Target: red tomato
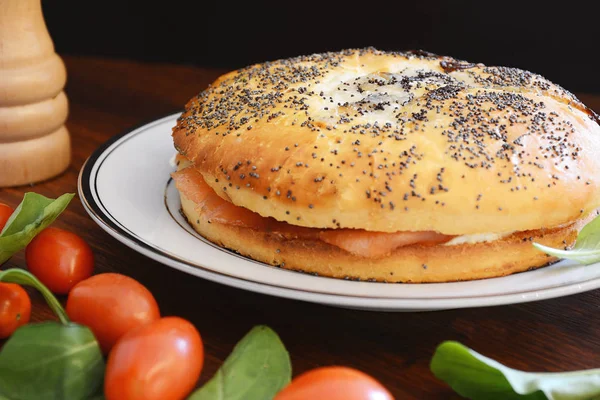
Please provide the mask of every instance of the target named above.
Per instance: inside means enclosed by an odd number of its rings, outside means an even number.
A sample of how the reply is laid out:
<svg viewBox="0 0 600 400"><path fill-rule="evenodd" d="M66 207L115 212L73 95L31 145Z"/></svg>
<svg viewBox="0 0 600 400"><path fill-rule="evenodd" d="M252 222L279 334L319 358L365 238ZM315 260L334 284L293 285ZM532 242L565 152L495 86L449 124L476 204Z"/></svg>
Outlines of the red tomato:
<svg viewBox="0 0 600 400"><path fill-rule="evenodd" d="M66 310L71 320L86 326L92 330L105 354L107 354L120 337L124 334L133 329L151 322L160 318L159 307L151 292L144 286L132 278L116 273L103 273L91 277L78 283L70 291L66 306Z"/></svg>
<svg viewBox="0 0 600 400"><path fill-rule="evenodd" d="M128 332L118 341L109 354L105 376L104 393L107 400L182 400L195 386L202 370L204 358L203 344L199 333L191 323L179 317L166 317Z"/></svg>
<svg viewBox="0 0 600 400"><path fill-rule="evenodd" d="M297 377L285 388L281 392L277 394L274 400L303 400L316 399L339 400L393 400L392 396L384 386L372 377L360 371L351 368L335 366L324 367L311 370Z"/></svg>
<svg viewBox="0 0 600 400"><path fill-rule="evenodd" d="M20 286L16 284L0 282L0 339L8 338L17 328L29 322L31 311L31 301L26 291Z"/></svg>
<svg viewBox="0 0 600 400"><path fill-rule="evenodd" d="M14 211L14 209L7 205L2 203L0 203L0 232L2 231L6 223Z"/></svg>
<svg viewBox="0 0 600 400"><path fill-rule="evenodd" d="M67 294L74 285L83 280L89 278L92 274L94 266L94 257L91 248L82 238L75 234L58 228L51 227L45 229L36 236L26 248L26 260L29 271L53 292L57 294Z"/></svg>

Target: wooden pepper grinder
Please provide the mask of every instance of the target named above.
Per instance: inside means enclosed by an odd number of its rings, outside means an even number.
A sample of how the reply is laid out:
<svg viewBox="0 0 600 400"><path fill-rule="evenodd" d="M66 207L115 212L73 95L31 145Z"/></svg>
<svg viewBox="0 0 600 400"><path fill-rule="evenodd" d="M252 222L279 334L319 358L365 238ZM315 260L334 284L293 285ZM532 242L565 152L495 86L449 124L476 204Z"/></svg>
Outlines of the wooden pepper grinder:
<svg viewBox="0 0 600 400"><path fill-rule="evenodd" d="M69 166L71 154L69 133L64 125L68 114L68 101L63 89L66 82L66 69L61 59L55 52L53 43L45 24L40 0L0 0L0 187L23 185L51 178L63 172Z"/></svg>

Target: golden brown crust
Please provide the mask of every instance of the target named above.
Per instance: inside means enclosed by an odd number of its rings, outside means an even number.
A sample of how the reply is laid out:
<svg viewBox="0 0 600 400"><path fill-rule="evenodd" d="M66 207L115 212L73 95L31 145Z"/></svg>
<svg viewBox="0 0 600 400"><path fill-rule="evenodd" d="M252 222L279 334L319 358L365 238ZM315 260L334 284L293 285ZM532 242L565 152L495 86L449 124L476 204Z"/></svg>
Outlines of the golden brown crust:
<svg viewBox="0 0 600 400"><path fill-rule="evenodd" d="M235 204L291 224L322 228L356 228L381 232L412 231L436 231L447 235L530 230L566 224L600 206L600 128L593 114L570 93L537 75L516 69L470 64L447 57L404 53L385 53L370 48L308 56L256 65L226 74L189 103L173 131L175 147L195 164L215 191Z"/></svg>
<svg viewBox="0 0 600 400"><path fill-rule="evenodd" d="M197 213L195 204L181 194L182 209L188 220L198 233L220 246L234 250L253 259L290 269L329 277L389 282L449 282L502 276L543 266L557 260L532 247L532 241L559 248L573 245L579 228L583 227L584 219L565 227L517 233L503 239L492 242L451 246L437 245L413 245L399 248L387 256L375 259L359 257L319 240L293 239L286 239L281 236L235 226L209 222Z"/></svg>

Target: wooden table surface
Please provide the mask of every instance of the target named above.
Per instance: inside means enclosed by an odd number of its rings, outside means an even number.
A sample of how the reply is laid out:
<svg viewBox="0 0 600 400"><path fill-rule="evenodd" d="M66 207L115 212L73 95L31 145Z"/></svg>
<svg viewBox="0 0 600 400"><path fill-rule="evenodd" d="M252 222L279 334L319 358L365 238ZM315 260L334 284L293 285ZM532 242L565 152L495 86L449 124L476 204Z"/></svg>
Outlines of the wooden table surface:
<svg viewBox="0 0 600 400"><path fill-rule="evenodd" d="M559 371L600 367L600 291L596 290L561 298L515 305L416 313L395 313L356 311L257 294L203 280L157 263L135 252L111 237L91 220L77 198L54 225L80 234L92 245L96 258L96 272L116 271L133 277L148 287L157 299L163 315L178 315L194 323L204 339L206 359L199 386L211 377L241 337L257 324L267 324L277 332L290 352L295 375L318 366L341 365L355 367L377 378L399 399L457 398L449 388L430 373L429 362L436 346L444 340L457 340L480 352L512 367L533 371ZM31 186L0 190L0 201L16 207L25 191L34 191L55 198L66 192L77 192L77 176L84 161L102 143L132 126L180 110L187 100L202 90L223 71L193 67L73 57L65 57L68 73L67 93L71 109L67 125L72 135L73 160L67 172L55 179ZM39 321L55 318L39 295L30 290L34 304L32 320ZM579 94L580 100L600 112L600 96ZM4 267L26 267L22 251Z"/></svg>

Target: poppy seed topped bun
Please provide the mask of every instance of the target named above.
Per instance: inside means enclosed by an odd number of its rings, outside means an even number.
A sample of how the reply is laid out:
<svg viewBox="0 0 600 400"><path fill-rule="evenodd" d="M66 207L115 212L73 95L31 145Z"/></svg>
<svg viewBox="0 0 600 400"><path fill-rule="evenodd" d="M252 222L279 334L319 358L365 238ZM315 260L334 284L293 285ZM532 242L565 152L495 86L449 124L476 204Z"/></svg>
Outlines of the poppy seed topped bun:
<svg viewBox="0 0 600 400"><path fill-rule="evenodd" d="M294 226L325 230L348 229L385 233L428 231L451 236L498 234L560 228L584 219L600 206L600 127L597 115L564 89L538 75L514 68L485 66L422 52L387 52L366 48L310 55L254 65L223 75L196 97L190 100L173 130L174 146L220 197L237 206ZM528 258L524 257L520 270L526 269ZM574 233L569 229L570 245Z"/></svg>

